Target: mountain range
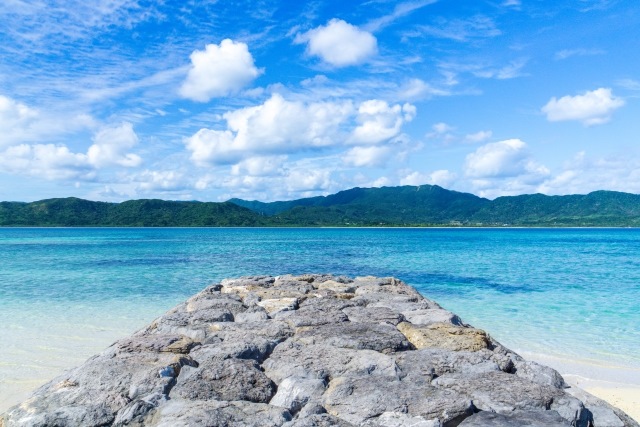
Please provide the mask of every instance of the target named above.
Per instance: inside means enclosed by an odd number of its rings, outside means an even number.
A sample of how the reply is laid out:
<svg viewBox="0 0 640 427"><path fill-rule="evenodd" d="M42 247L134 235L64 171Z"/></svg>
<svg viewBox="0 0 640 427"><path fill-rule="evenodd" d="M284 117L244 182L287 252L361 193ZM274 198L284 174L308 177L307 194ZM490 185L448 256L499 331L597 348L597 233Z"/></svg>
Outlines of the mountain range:
<svg viewBox="0 0 640 427"><path fill-rule="evenodd" d="M549 196L541 194L499 197L491 200L471 194L449 190L433 185L376 188L354 188L329 195L286 201L266 202L231 199L226 202L169 201L154 199L132 200L119 203L98 202L74 198L59 198L30 202L0 202L0 226L104 226L123 227L138 226L157 227L170 226L183 227L266 226L470 226L529 226L534 227L595 226L640 227L640 195L610 191L597 191L584 195Z"/></svg>

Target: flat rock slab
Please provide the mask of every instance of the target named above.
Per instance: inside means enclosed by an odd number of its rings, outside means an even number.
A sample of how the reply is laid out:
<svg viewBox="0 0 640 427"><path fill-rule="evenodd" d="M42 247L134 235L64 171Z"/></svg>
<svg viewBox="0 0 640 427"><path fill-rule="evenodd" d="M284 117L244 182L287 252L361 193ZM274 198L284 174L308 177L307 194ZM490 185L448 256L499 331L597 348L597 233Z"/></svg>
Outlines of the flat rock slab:
<svg viewBox="0 0 640 427"><path fill-rule="evenodd" d="M136 334L120 340L76 369L69 370L33 392L30 398L0 416L0 427L197 426L220 427L242 426L269 427L438 427L509 426L640 427L622 411L578 389L568 388L560 375L551 368L526 361L491 338L486 332L466 325L459 317L422 296L416 289L394 278L332 276L323 274L307 274L299 276L249 276L213 284L163 315Z"/></svg>

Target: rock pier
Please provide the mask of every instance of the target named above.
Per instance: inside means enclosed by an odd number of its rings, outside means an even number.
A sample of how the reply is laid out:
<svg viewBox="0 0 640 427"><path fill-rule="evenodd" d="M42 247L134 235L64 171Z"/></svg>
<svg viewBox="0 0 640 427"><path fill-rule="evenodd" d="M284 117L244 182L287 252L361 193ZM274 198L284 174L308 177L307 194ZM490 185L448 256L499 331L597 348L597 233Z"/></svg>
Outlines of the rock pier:
<svg viewBox="0 0 640 427"><path fill-rule="evenodd" d="M76 369L69 370L35 391L29 399L0 416L0 427L27 426L158 426L353 427L469 427L514 426L639 427L628 415L579 389L568 387L560 374L550 368L528 361L498 343L484 331L471 327L405 283L393 278L360 277L352 278L310 274L300 276L246 277L213 284L131 336L120 340Z"/></svg>

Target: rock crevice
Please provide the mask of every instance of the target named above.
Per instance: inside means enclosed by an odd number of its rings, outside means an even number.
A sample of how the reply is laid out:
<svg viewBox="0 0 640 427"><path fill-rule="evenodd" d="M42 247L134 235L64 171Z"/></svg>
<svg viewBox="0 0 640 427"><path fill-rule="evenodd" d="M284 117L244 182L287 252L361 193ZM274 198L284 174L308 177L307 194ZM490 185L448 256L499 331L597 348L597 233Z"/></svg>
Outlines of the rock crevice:
<svg viewBox="0 0 640 427"><path fill-rule="evenodd" d="M330 276L309 274L300 276L257 276L226 280L208 287L151 323L147 328L117 342L79 367L66 372L34 392L30 398L0 416L0 426L238 426L283 427L360 426L379 427L566 426L583 427L640 426L623 412L579 390L569 388L560 375L552 369L523 359L497 342L484 331L474 328L396 278Z"/></svg>

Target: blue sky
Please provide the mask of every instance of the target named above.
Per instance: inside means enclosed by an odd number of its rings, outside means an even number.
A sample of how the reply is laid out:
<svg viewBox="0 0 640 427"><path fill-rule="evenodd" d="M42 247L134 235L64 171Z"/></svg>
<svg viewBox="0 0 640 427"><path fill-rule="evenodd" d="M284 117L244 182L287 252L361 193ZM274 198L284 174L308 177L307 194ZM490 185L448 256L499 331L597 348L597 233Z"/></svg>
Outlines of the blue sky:
<svg viewBox="0 0 640 427"><path fill-rule="evenodd" d="M640 8L635 2L618 0L542 0L284 1L4 0L0 10L0 200L26 201L70 196L109 201L149 198L219 201L234 197L271 201L327 194L353 187L434 184L487 197L528 193L571 194L603 189L640 193Z"/></svg>

